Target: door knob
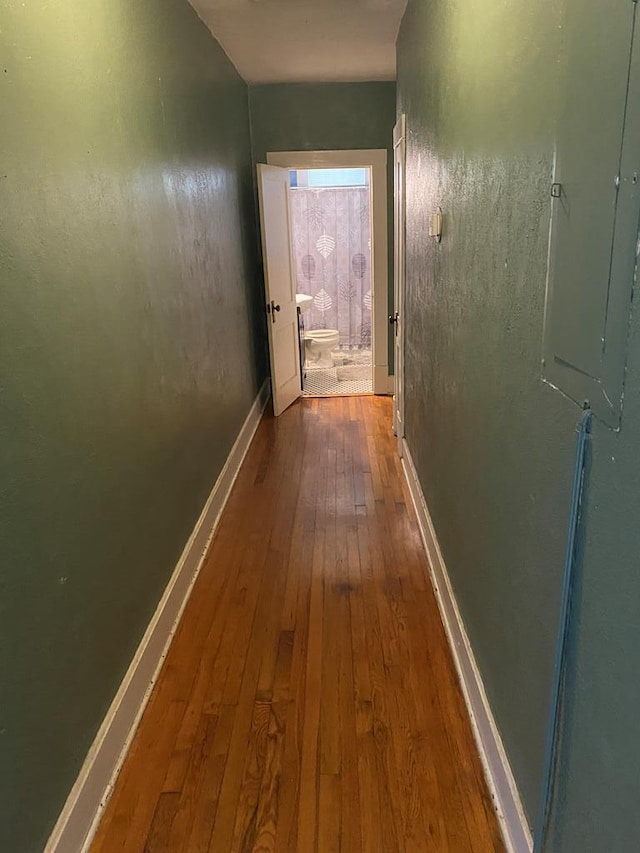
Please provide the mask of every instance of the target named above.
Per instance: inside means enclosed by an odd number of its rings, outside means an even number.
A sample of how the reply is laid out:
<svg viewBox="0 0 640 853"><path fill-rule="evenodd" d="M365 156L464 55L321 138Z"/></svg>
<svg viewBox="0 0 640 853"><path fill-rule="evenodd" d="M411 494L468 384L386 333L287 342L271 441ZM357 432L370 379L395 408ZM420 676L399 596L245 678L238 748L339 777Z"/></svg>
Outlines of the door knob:
<svg viewBox="0 0 640 853"><path fill-rule="evenodd" d="M270 306L268 306L268 311L269 309L272 317L272 322L275 323L276 319L275 314L281 310L281 306L278 304L276 304L274 300L271 300Z"/></svg>

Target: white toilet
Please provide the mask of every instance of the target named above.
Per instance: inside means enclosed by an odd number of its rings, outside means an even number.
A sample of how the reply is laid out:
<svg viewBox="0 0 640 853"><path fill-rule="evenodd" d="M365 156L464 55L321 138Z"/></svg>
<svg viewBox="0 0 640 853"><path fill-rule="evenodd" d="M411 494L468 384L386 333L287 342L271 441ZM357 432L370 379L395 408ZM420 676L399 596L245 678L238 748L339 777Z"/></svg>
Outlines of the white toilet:
<svg viewBox="0 0 640 853"><path fill-rule="evenodd" d="M333 367L333 362L331 354L333 350L337 348L339 340L339 331L331 329L317 329L304 332L305 361L309 366L320 367Z"/></svg>

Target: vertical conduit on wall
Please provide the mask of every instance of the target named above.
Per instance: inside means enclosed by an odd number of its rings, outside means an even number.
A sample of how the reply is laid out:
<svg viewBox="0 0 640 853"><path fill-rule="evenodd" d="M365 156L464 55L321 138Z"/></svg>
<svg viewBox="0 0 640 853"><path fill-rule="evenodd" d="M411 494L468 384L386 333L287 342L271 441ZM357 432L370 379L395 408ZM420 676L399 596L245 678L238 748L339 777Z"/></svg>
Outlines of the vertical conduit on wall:
<svg viewBox="0 0 640 853"><path fill-rule="evenodd" d="M571 608L575 575L577 540L585 482L586 452L591 431L592 411L586 408L579 422L567 539L564 564L559 623L548 722L540 807L534 840L534 853L542 853L547 833L549 817L553 800L557 760L557 755L564 696L568 642L571 625Z"/></svg>

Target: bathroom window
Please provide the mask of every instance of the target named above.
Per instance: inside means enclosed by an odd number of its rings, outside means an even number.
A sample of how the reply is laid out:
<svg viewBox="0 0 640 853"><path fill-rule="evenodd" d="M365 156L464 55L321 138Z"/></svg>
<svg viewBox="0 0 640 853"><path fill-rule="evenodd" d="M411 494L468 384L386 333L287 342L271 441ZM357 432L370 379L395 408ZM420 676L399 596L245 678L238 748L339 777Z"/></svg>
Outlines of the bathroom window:
<svg viewBox="0 0 640 853"><path fill-rule="evenodd" d="M320 188L353 187L365 187L369 185L369 168L339 168L332 169L290 170L290 187L295 188L313 187Z"/></svg>

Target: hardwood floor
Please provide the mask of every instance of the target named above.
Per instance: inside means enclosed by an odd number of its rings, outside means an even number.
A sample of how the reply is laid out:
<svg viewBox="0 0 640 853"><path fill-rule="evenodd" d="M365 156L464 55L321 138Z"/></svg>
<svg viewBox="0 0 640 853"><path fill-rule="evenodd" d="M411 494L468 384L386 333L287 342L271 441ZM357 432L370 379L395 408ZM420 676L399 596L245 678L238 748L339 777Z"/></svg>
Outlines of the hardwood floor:
<svg viewBox="0 0 640 853"><path fill-rule="evenodd" d="M247 456L93 844L93 853L120 851L298 851L391 853L395 851L503 851L503 847L428 575L426 559L391 432L391 401L387 398L302 399L277 420L265 415Z"/></svg>

